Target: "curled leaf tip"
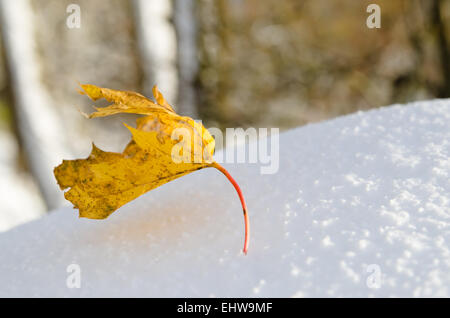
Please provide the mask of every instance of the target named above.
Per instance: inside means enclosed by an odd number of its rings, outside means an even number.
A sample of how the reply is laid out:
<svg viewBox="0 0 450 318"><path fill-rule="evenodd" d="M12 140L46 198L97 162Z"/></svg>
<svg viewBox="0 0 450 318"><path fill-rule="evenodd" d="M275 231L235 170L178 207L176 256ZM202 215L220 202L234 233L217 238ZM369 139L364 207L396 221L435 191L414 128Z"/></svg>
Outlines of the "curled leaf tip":
<svg viewBox="0 0 450 318"><path fill-rule="evenodd" d="M84 117L88 119L90 118L90 115L84 112L79 108L77 107L78 112Z"/></svg>

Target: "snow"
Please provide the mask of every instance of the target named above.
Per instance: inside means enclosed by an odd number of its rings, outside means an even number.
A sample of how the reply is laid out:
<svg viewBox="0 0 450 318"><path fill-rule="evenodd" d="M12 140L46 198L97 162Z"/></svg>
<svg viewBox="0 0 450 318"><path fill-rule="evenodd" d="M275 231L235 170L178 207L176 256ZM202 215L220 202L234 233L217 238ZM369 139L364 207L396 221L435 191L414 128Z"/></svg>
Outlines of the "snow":
<svg viewBox="0 0 450 318"><path fill-rule="evenodd" d="M75 210L63 208L43 218L17 227L0 235L0 297L37 296L88 297L93 296L228 297L333 297L450 296L450 141L450 99L392 106L342 117L322 123L312 124L283 133L280 137L280 170L273 175L261 175L258 164L224 165L240 184L246 198L251 220L251 240L248 256L240 252L243 242L243 218L237 195L225 177L213 169L204 169L169 183L148 193L125 206L103 221L79 219ZM66 282L71 263L80 268L81 288L68 288Z"/></svg>

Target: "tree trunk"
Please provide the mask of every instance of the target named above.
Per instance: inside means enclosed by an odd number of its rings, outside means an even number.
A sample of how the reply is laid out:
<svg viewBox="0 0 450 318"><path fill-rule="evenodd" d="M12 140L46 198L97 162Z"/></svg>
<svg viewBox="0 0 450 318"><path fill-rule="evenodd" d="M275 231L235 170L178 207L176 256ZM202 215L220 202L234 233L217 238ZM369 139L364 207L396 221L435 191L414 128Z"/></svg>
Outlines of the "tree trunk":
<svg viewBox="0 0 450 318"><path fill-rule="evenodd" d="M196 118L198 117L197 106L197 99L195 87L195 82L198 70L197 49L197 28L195 15L196 7L196 2L193 0L174 0L174 23L177 34L177 42L179 81L179 96L177 105L181 114Z"/></svg>
<svg viewBox="0 0 450 318"><path fill-rule="evenodd" d="M151 96L151 87L156 84L169 102L174 105L177 99L178 83L178 77L176 63L176 36L174 27L170 20L172 16L173 9L170 1L164 0L134 0L134 5L137 39L138 39L141 58L141 63L144 74L144 95Z"/></svg>
<svg viewBox="0 0 450 318"><path fill-rule="evenodd" d="M40 63L35 48L33 14L29 0L14 1L0 0L0 15L1 27L14 97L15 114L21 141L24 148L30 169L38 183L47 205L51 209L62 205L64 198L55 181L53 174L53 168L61 162L61 158L67 158L70 153L68 145L65 139L65 133L59 119L52 106L52 101L42 84L39 67Z"/></svg>

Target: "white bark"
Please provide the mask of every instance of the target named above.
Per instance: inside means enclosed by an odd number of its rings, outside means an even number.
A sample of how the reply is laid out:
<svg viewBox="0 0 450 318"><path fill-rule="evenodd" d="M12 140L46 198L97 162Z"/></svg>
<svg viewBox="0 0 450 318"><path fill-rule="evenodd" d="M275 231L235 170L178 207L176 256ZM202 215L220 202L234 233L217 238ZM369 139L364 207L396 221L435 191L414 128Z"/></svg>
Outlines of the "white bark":
<svg viewBox="0 0 450 318"><path fill-rule="evenodd" d="M54 208L62 205L64 198L56 183L53 173L53 168L61 162L62 158L69 158L70 151L66 141L63 127L52 104L52 100L41 82L39 66L40 62L35 47L33 13L29 0L0 0L0 10L1 26L11 78L12 85L15 101L15 105L19 130L31 171L37 180L42 193L49 208Z"/></svg>
<svg viewBox="0 0 450 318"><path fill-rule="evenodd" d="M39 190L29 174L25 174L17 169L18 146L15 138L10 132L0 129L0 198L0 232L8 230L13 227L40 217L45 213L45 205L40 195Z"/></svg>
<svg viewBox="0 0 450 318"><path fill-rule="evenodd" d="M178 83L178 78L176 62L177 58L176 39L175 29L170 21L173 9L170 1L164 0L134 0L134 6L136 18L136 27L138 40L140 47L142 63L144 74L144 93L151 96L151 89L154 84L157 84L160 90L171 104L175 104L177 99Z"/></svg>
<svg viewBox="0 0 450 318"><path fill-rule="evenodd" d="M197 28L195 16L195 0L174 0L174 22L177 33L178 55L179 85L179 94L178 103L179 111L184 115L190 116L194 118L198 118L198 114L196 104L197 103L194 82L198 71L197 50Z"/></svg>

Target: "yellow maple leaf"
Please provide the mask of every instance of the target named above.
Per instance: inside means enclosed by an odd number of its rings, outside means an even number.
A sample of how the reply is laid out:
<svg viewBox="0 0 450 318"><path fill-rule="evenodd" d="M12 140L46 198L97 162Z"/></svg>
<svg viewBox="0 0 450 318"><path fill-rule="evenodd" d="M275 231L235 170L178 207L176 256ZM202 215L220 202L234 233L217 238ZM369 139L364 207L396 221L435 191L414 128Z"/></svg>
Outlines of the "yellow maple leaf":
<svg viewBox="0 0 450 318"><path fill-rule="evenodd" d="M133 113L147 116L138 118L136 129L125 124L131 133L133 138L122 153L106 152L101 150L94 145L91 153L87 159L65 160L53 170L61 190L70 189L64 193L65 198L70 201L79 212L79 216L94 219L104 219L126 203L155 188L194 171L209 167L214 167L223 173L234 186L239 196L244 211L245 228L244 253L247 253L249 241L249 223L246 205L240 188L228 172L213 159L215 143L213 138L205 127L191 118L178 115L155 86L152 88L155 102L138 93L98 87L94 85L84 84L80 93L89 96L93 101L104 98L113 104L106 107L98 108L91 115L83 114L89 118L103 117L120 113Z"/></svg>

